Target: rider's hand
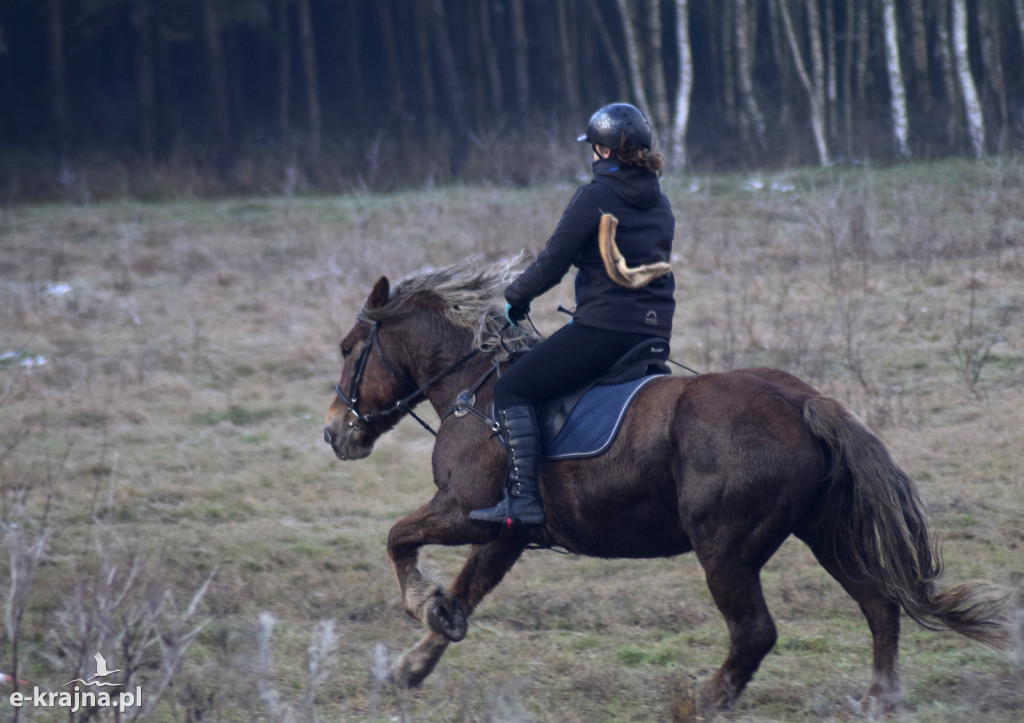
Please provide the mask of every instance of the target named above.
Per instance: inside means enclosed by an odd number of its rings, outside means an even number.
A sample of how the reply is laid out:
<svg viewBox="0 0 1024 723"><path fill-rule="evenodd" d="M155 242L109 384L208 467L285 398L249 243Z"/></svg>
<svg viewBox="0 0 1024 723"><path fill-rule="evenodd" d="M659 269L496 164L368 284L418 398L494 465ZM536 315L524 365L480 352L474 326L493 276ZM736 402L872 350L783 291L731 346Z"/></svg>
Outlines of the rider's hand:
<svg viewBox="0 0 1024 723"><path fill-rule="evenodd" d="M505 308L505 317L512 326L518 326L518 322L524 319L528 315L530 308L529 303L522 305L513 305L509 303L506 303Z"/></svg>

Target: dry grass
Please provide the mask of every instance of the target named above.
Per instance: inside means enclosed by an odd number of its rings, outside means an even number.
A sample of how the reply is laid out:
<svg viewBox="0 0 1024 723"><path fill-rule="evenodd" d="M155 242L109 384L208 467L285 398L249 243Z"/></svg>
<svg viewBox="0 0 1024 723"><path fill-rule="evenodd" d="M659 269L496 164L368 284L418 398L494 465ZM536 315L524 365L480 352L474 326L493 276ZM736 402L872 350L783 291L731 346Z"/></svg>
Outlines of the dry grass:
<svg viewBox="0 0 1024 723"><path fill-rule="evenodd" d="M429 437L414 423L402 423L364 462L339 464L320 440L320 425L339 371L337 342L377 275L398 276L474 254L491 261L542 244L573 189L549 186L530 190L452 189L393 195L12 208L0 210L0 345L0 372L0 480L5 538L3 601L25 613L1 638L0 669L57 688L101 647L109 662L135 661L134 680L159 697L145 706L152 720L664 721L674 692L706 677L724 658L728 639L695 559L606 561L529 552L473 619L468 640L452 647L421 690L398 692L378 682L386 661L418 640L422 631L402 613L383 545L391 523L429 498ZM1024 465L1020 452L1024 365L1024 166L954 162L876 170L801 171L759 179L736 176L665 180L678 217L675 358L702 371L765 363L795 372L845 402L879 432L921 487L952 580L981 577L1024 591ZM851 720L862 716L857 703L870 681L870 637L857 608L793 540L767 566L763 581L781 636L729 721ZM1024 716L1024 670L1017 654L996 653L963 639L924 631L906 622L902 658L907 721L1018 720ZM562 323L554 307L572 302L570 281L534 305L542 331ZM465 551L428 549L424 557L444 577L455 575ZM30 567L31 584L11 587L10 564Z"/></svg>

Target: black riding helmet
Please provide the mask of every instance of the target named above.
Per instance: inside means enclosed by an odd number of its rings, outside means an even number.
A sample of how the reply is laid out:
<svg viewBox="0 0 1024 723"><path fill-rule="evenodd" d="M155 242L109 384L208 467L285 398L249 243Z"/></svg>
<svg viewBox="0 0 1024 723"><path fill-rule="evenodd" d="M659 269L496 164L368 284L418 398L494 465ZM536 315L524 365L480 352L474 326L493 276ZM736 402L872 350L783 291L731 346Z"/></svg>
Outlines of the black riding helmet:
<svg viewBox="0 0 1024 723"><path fill-rule="evenodd" d="M579 136L578 141L602 145L614 151L626 151L638 148L650 149L652 144L652 129L646 116L636 107L627 103L614 103L598 109L591 117L584 135Z"/></svg>

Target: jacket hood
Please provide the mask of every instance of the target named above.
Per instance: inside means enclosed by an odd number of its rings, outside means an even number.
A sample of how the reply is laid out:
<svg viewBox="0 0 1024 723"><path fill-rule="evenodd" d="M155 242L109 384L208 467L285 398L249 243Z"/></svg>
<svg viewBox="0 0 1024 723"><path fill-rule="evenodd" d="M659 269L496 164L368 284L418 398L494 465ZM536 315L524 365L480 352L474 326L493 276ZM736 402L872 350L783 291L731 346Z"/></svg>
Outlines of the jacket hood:
<svg viewBox="0 0 1024 723"><path fill-rule="evenodd" d="M594 173L593 182L602 184L614 192L626 203L642 210L649 210L657 204L661 196L660 183L657 175L649 170L636 166L623 166L614 158L596 160L592 165Z"/></svg>

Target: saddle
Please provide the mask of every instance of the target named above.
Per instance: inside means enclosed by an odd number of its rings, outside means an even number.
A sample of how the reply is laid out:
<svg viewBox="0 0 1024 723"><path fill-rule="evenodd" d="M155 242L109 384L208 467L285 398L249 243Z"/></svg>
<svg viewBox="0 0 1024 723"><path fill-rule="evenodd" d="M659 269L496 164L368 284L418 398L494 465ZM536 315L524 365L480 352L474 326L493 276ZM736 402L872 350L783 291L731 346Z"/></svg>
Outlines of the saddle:
<svg viewBox="0 0 1024 723"><path fill-rule="evenodd" d="M627 409L638 392L649 382L672 373L667 365L669 346L664 338L651 338L639 344L625 354L600 379L550 400L538 410L537 418L543 457L548 460L574 459L598 456L608 448L616 436ZM488 414L474 407L476 392L497 367L493 367L471 387L459 394L454 405L441 417L473 415L497 431L493 403Z"/></svg>
<svg viewBox="0 0 1024 723"><path fill-rule="evenodd" d="M621 387L621 394L607 394L608 399L598 403L598 407L609 407L614 404L621 412L643 385L634 383L643 380L644 384L654 377L672 373L666 364L669 354L669 343L663 338L651 338L634 347L615 363L604 376L589 384L548 401L538 411L538 424L542 441L545 448L558 439L567 422L588 393L598 387ZM617 413L610 422L613 439L622 415ZM546 448L543 453L547 458L565 458L561 453L556 457L550 457ZM613 397L623 397L617 405Z"/></svg>

